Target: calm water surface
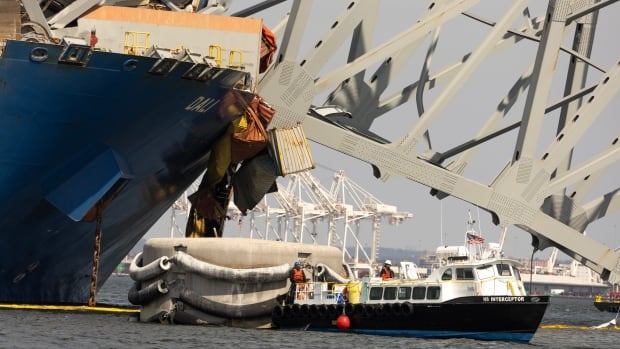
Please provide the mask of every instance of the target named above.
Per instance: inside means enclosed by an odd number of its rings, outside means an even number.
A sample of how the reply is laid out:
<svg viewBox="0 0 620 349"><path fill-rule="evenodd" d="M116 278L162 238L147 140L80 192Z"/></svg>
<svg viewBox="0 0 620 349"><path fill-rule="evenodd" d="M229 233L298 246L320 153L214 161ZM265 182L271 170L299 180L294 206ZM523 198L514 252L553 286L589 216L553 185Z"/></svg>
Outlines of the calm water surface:
<svg viewBox="0 0 620 349"><path fill-rule="evenodd" d="M386 337L340 333L240 329L224 327L168 325L137 322L134 316L123 314L75 313L52 311L14 310L0 310L0 348L213 348L352 348L476 348L620 348L620 330L596 330L588 328L613 320L615 314L598 311L589 299L555 297L547 311L541 327L529 345L494 341L490 342L461 339L438 340ZM126 276L112 276L98 295L98 303L128 305L127 292L133 281ZM545 325L563 325L558 328L545 328Z"/></svg>

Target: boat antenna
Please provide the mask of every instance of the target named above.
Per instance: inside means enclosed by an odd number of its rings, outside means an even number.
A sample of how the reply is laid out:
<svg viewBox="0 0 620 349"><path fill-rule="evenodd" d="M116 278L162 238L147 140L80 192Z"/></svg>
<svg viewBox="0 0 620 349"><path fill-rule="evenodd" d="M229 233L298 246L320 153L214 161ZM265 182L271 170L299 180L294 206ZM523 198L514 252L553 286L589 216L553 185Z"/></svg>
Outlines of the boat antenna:
<svg viewBox="0 0 620 349"><path fill-rule="evenodd" d="M469 234L472 234L474 236L478 235L478 232L475 231L474 226L476 222L476 221L472 219L471 210L468 209L468 216L467 229L466 233L464 237L465 241L465 244L469 246L469 253L473 256L476 252L478 253L482 252L479 244L471 244L469 241ZM475 247L477 246L478 248Z"/></svg>
<svg viewBox="0 0 620 349"><path fill-rule="evenodd" d="M476 222L476 221L472 219L471 212L472 211L468 210L468 215L469 217L468 222L468 226L467 231L469 232L473 232L474 230L474 225Z"/></svg>

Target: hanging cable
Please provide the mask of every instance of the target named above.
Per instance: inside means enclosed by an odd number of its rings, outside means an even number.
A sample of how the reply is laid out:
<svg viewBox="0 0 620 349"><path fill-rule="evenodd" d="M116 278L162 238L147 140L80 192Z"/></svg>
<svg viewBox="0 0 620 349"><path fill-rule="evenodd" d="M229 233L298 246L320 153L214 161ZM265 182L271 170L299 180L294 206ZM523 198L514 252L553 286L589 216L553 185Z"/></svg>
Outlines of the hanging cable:
<svg viewBox="0 0 620 349"><path fill-rule="evenodd" d="M537 249L533 249L532 254L530 260L530 274L529 291L529 295L533 294L532 293L532 286L533 268L533 260L534 254L536 250Z"/></svg>

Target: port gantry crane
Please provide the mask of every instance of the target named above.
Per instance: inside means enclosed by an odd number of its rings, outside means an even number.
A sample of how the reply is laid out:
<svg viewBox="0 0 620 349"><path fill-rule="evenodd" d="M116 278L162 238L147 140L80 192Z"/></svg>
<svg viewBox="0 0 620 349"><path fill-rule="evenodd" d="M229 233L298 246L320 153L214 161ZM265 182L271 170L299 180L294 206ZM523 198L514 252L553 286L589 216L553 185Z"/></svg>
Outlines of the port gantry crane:
<svg viewBox="0 0 620 349"><path fill-rule="evenodd" d="M309 170L291 174L288 182L279 182L277 192L268 194L256 207L247 214L250 220L249 238L272 239L303 243L305 237L309 237L309 243L318 243L342 249L343 259L352 262L355 266L361 263L375 265L379 256L379 244L383 219L393 226L413 217L411 213L398 211L396 206L384 203L346 176L343 170L334 173L332 184L328 191ZM227 214L233 222L243 219L240 210L231 204ZM327 234L321 242L316 229L322 224L327 226ZM370 221L370 231L362 231L363 221Z"/></svg>
<svg viewBox="0 0 620 349"><path fill-rule="evenodd" d="M521 0L510 1L434 0L420 8L420 1L387 2L376 0L340 2L297 0L290 2L290 11L278 34L281 39L275 61L259 82L259 92L278 110L269 128L292 128L301 123L308 139L372 165L374 175L383 180L400 176L430 187L435 198L456 197L489 211L496 225L518 227L531 234L535 250L555 247L597 272L611 283L620 283L620 252L582 233L589 224L619 211L618 168L620 123L617 116L620 66L617 39L619 32L616 18L609 12L619 11L616 1L594 1L552 0L544 3ZM402 27L392 36L384 35L390 25ZM379 130L405 132L394 137L380 134ZM614 38L611 44L594 40L600 36ZM465 49L444 59L440 54ZM313 35L312 44L305 48L306 37ZM396 8L386 16L384 7ZM318 26L325 18L329 18L323 29ZM467 40L474 43L466 49Z"/></svg>

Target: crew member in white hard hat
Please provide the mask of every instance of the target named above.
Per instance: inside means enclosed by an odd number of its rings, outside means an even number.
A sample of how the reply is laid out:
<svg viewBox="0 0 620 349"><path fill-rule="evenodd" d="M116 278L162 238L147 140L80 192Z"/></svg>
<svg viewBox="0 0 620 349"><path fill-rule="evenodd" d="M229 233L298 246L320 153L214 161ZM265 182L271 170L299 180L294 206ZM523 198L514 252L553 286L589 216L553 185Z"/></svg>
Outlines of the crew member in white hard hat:
<svg viewBox="0 0 620 349"><path fill-rule="evenodd" d="M390 279L394 278L394 273L391 269L391 259L390 261L389 259L385 261L384 265L381 270L380 275L383 281L384 280Z"/></svg>

